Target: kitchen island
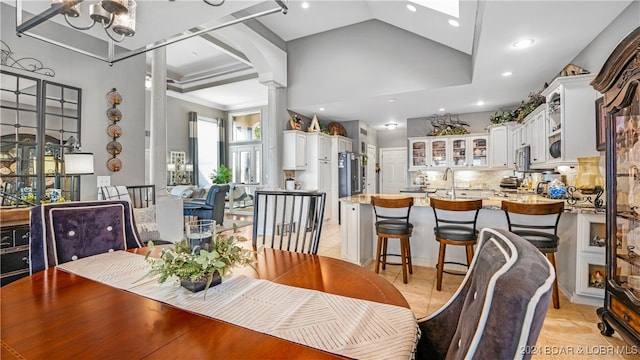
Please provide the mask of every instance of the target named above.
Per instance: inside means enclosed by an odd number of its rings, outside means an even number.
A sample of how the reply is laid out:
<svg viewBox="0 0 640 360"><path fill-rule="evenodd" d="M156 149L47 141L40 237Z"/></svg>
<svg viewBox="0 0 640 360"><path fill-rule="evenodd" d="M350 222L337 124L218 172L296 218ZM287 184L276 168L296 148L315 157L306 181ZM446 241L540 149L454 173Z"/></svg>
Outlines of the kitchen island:
<svg viewBox="0 0 640 360"><path fill-rule="evenodd" d="M374 227L375 219L371 201L371 195L394 198L414 196L414 205L411 211L410 220L414 227L413 234L410 241L413 265L435 267L437 262L439 245L434 236L435 219L429 203L429 197L435 194L405 194L370 194L341 198L342 234L341 255L343 259L367 267L374 261L374 251L377 238ZM578 207L565 204L565 213L561 216L558 231L560 241L556 258L559 288L571 301L595 305L601 304L604 293L599 287L590 286L590 275L596 267L604 265L604 247L590 245L595 235L604 238L604 211L590 207ZM483 206L478 215L477 226L478 230L486 227L507 229L508 225L505 214L501 209L501 200L518 201L529 203L555 202L561 200L553 200L537 195L524 195L494 196L492 192L483 192ZM464 247L447 247L447 261L466 263L466 256ZM399 241L389 241L388 253L399 253ZM473 196L469 192L464 198ZM595 228L599 234L592 234Z"/></svg>

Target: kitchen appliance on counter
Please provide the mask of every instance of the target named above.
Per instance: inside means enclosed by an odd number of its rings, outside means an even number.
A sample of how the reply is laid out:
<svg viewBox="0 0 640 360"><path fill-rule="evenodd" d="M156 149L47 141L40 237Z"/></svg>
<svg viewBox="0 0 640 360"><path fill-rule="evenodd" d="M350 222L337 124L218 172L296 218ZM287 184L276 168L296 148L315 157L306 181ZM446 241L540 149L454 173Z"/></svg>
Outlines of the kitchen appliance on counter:
<svg viewBox="0 0 640 360"><path fill-rule="evenodd" d="M507 176L503 177L500 183L500 187L504 189L516 189L520 186L521 180L521 179L515 176Z"/></svg>
<svg viewBox="0 0 640 360"><path fill-rule="evenodd" d="M343 152L338 154L339 198L362 194L362 175L359 164L360 160L353 152Z"/></svg>

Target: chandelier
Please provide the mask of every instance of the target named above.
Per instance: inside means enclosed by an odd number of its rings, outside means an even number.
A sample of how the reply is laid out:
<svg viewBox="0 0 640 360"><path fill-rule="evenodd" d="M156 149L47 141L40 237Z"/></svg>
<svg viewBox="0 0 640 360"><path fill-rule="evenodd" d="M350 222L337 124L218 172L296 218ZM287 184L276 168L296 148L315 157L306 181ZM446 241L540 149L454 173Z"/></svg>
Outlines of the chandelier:
<svg viewBox="0 0 640 360"><path fill-rule="evenodd" d="M28 0L16 0L16 31L18 36L25 35L107 62L111 65L119 61L202 34L270 14L278 12L287 13L287 0L272 0L278 6L265 10L260 10L250 13L244 12L242 17L233 19L207 27L192 29L187 29L183 32L167 38L157 40L150 44L134 49L129 49L120 44L120 48L115 48L115 43L120 43L128 37L133 37L136 33L136 15L138 4L136 0L101 0L88 6L88 19L80 20L83 16L81 6L82 0L50 0L50 7L23 21L23 16L29 12L23 12L23 3ZM103 52L98 52L93 49L87 50L67 42L63 39L55 39L46 30L41 33L32 31L35 27L48 21L58 15L62 15L69 26L74 29L83 31L98 27L102 27L108 37L107 50ZM219 7L224 4L226 0L202 0L205 4L215 7Z"/></svg>
<svg viewBox="0 0 640 360"><path fill-rule="evenodd" d="M59 14L63 14L68 25L78 30L87 30L93 27L97 23L101 24L107 34L113 41L120 42L126 37L135 35L136 15L136 9L137 5L135 0L103 0L95 4L90 5L89 10L90 24L86 26L79 26L74 24L69 18L80 18L80 2L72 0L51 0L51 7L60 6ZM116 33L118 37L114 36L111 32Z"/></svg>

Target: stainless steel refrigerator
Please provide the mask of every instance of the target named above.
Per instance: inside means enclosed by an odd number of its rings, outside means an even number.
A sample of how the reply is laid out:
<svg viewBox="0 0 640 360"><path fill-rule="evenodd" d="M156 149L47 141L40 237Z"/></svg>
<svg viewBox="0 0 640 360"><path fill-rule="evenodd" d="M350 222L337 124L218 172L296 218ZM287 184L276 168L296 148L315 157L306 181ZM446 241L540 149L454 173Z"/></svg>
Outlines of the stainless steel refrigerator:
<svg viewBox="0 0 640 360"><path fill-rule="evenodd" d="M362 193L362 184L361 173L359 164L360 160L356 154L351 152L343 152L338 154L339 196L340 198L360 194Z"/></svg>

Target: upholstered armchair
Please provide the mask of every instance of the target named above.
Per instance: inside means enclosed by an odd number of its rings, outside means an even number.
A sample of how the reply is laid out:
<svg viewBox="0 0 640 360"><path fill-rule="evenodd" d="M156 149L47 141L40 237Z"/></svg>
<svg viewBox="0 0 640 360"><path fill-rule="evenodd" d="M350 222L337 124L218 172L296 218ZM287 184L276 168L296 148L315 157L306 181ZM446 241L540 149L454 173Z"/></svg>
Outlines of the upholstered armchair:
<svg viewBox="0 0 640 360"><path fill-rule="evenodd" d="M217 225L222 225L224 219L225 199L226 195L230 188L230 186L226 184L222 185L212 185L208 191L205 199L194 199L189 202L184 202L183 206L184 212L184 216L195 216L200 220L210 219L211 220L215 220Z"/></svg>
<svg viewBox="0 0 640 360"><path fill-rule="evenodd" d="M555 273L553 267L540 251L524 239L506 230L485 228L480 232L477 250L466 276L459 288L447 304L433 314L418 321L422 334L418 346L416 359L529 359L532 353L526 351L535 345L551 300L551 287L555 278Z"/></svg>
<svg viewBox="0 0 640 360"><path fill-rule="evenodd" d="M30 270L31 274L70 261L114 250L124 250L143 246L135 229L132 211L130 203L125 200L112 200L108 201L93 201L71 202L44 204L33 207L30 214L30 237L29 248Z"/></svg>

